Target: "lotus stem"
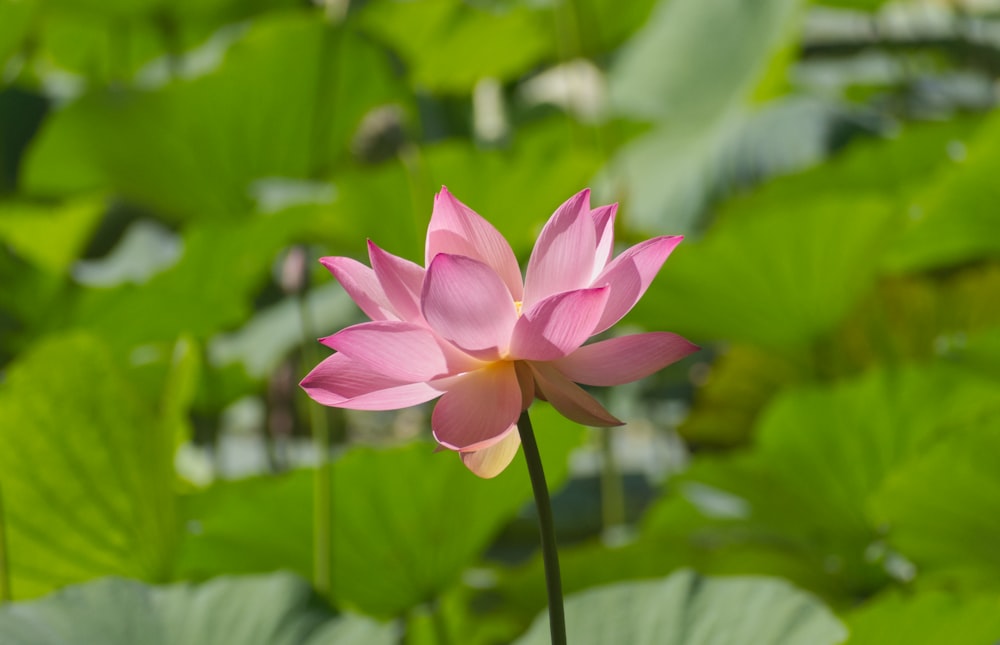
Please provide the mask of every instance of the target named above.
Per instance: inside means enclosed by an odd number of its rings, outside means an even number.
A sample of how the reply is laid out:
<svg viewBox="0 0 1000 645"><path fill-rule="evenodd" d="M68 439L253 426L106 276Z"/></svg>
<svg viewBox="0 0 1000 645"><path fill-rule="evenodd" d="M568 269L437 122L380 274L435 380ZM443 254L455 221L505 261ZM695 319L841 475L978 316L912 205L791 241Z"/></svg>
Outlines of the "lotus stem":
<svg viewBox="0 0 1000 645"><path fill-rule="evenodd" d="M566 645L567 640L560 570L551 502L544 474L543 466L530 419L526 409L521 414L517 424L523 447L534 495L537 512L546 582L551 640L552 645Z"/></svg>

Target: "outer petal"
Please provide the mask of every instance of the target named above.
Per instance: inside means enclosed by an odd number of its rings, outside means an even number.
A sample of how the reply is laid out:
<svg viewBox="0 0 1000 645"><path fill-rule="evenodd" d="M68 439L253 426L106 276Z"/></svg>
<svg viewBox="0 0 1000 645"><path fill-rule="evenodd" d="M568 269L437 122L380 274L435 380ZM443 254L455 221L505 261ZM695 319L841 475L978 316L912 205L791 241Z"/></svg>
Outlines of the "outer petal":
<svg viewBox="0 0 1000 645"><path fill-rule="evenodd" d="M526 308L551 295L565 291L589 287L593 271L597 241L594 220L590 217L589 190L584 190L568 200L558 208L542 230L532 252L526 272L524 302Z"/></svg>
<svg viewBox="0 0 1000 645"><path fill-rule="evenodd" d="M303 379L300 385L312 399L323 405L360 410L393 410L420 404L441 395L441 391L423 383L403 383L379 373L341 353L337 353L324 360Z"/></svg>
<svg viewBox="0 0 1000 645"><path fill-rule="evenodd" d="M585 425L603 427L623 425L623 422L611 415L600 403L581 388L561 374L553 365L546 363L530 363L538 386L545 397L562 415L572 420Z"/></svg>
<svg viewBox="0 0 1000 645"><path fill-rule="evenodd" d="M515 423L506 432L502 439L496 444L476 451L460 453L463 463L475 474L483 478L493 478L502 472L511 462L516 455L521 442L519 433Z"/></svg>
<svg viewBox="0 0 1000 645"><path fill-rule="evenodd" d="M424 275L424 269L418 265L405 259L386 252L369 240L368 244L370 261L375 274L387 298L402 320L414 322L423 322L419 301Z"/></svg>
<svg viewBox="0 0 1000 645"><path fill-rule="evenodd" d="M511 332L517 320L517 311L508 289L494 271L482 262L458 255L440 254L435 257L427 271L422 296L423 313L429 325L442 336L478 358L495 360L508 348Z"/></svg>
<svg viewBox="0 0 1000 645"><path fill-rule="evenodd" d="M635 304L644 293L672 251L683 240L682 236L664 236L645 241L628 249L612 261L607 267L593 282L594 286L606 284L612 288L605 311L593 333L599 333L609 328L621 319Z"/></svg>
<svg viewBox="0 0 1000 645"><path fill-rule="evenodd" d="M612 257L614 248L614 225L618 204L616 203L594 209L591 213L591 217L594 221L597 244L595 259L592 275L596 277L606 266Z"/></svg>
<svg viewBox="0 0 1000 645"><path fill-rule="evenodd" d="M345 354L373 371L400 382L411 382L429 381L480 367L482 363L466 355L435 336L428 327L401 321L375 321L352 326L320 341L325 345Z"/></svg>
<svg viewBox="0 0 1000 645"><path fill-rule="evenodd" d="M510 353L511 358L535 361L548 361L564 357L576 350L590 337L606 306L610 290L606 287L585 289L561 293L548 297L535 305L518 319L511 336Z"/></svg>
<svg viewBox="0 0 1000 645"><path fill-rule="evenodd" d="M319 260L335 277L355 303L373 320L398 320L399 318L389 301L375 274L372 269L353 259L345 257L324 257Z"/></svg>
<svg viewBox="0 0 1000 645"><path fill-rule="evenodd" d="M653 332L614 338L588 345L565 357L553 362L554 366L564 375L573 381L590 385L605 386L619 385L641 379L698 350L697 346L678 335L666 332Z"/></svg>
<svg viewBox="0 0 1000 645"><path fill-rule="evenodd" d="M432 428L435 439L446 448L467 452L480 450L500 442L521 413L521 392L512 362L498 362L481 369L469 372L451 380L447 385L447 391L435 407L432 416Z"/></svg>
<svg viewBox="0 0 1000 645"><path fill-rule="evenodd" d="M453 196L446 188L442 187L441 191L435 196L434 207L426 238L425 265L429 266L435 256L441 253L466 256L480 261L493 269L509 289L513 300L521 300L523 293L522 279L518 262L508 242L491 224Z"/></svg>

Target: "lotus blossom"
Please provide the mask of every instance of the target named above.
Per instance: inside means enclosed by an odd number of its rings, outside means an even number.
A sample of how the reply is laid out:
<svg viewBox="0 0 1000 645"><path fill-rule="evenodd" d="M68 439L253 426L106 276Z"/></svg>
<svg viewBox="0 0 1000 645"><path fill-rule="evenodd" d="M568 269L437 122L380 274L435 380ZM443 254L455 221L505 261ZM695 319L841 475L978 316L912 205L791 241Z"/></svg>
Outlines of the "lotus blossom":
<svg viewBox="0 0 1000 645"><path fill-rule="evenodd" d="M425 268L367 242L371 267L347 257L325 257L321 260L371 321L354 325L319 341L337 352L321 362L300 384L312 399L324 405L361 410L392 410L438 399L431 418L433 436L441 448L456 451L470 470L482 477L495 477L511 462L521 442L515 421L536 397L547 401L566 418L590 426L614 426L623 424L578 384L608 387L640 379L699 349L678 335L665 332L640 333L584 344L589 338L610 328L636 304L682 236L662 236L638 244L613 257L616 204L590 209L588 189L563 202L543 228L531 254L523 281L513 250L497 229L444 188L436 196L426 239Z"/></svg>

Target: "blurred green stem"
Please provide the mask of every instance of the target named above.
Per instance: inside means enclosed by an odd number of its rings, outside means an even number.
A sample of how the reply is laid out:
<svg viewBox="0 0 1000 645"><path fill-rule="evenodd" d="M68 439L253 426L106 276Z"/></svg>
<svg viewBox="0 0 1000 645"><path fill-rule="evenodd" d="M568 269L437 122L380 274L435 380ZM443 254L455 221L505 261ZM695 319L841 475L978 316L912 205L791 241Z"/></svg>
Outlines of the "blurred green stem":
<svg viewBox="0 0 1000 645"><path fill-rule="evenodd" d="M437 645L450 645L451 641L448 628L443 613L443 609L438 601L435 606L430 607L431 613L430 619L433 627Z"/></svg>
<svg viewBox="0 0 1000 645"><path fill-rule="evenodd" d="M6 525L5 512L3 501L2 489L0 489L0 604L12 601L7 544L6 539Z"/></svg>
<svg viewBox="0 0 1000 645"><path fill-rule="evenodd" d="M582 42L582 35L579 28L579 21L574 0L562 0L555 5L554 13L557 49L560 61L564 63L581 55Z"/></svg>
<svg viewBox="0 0 1000 645"><path fill-rule="evenodd" d="M624 486L615 455L611 428L600 428L602 461L601 480L601 505L604 533L625 524L624 497Z"/></svg>
<svg viewBox="0 0 1000 645"><path fill-rule="evenodd" d="M521 413L517 425L524 451L535 500L539 526L548 600L551 641L553 645L566 645L566 630L558 555L551 503L544 474L543 466L527 409Z"/></svg>
<svg viewBox="0 0 1000 645"><path fill-rule="evenodd" d="M331 441L331 434L324 408L314 403L308 405L311 429L317 460L313 483L313 581L316 591L325 598L329 598L332 582L331 558L332 536L332 475L329 461ZM306 288L305 283L295 296L298 302L303 340L303 354L307 365L313 366L318 365L321 359L317 350L316 338L306 296Z"/></svg>

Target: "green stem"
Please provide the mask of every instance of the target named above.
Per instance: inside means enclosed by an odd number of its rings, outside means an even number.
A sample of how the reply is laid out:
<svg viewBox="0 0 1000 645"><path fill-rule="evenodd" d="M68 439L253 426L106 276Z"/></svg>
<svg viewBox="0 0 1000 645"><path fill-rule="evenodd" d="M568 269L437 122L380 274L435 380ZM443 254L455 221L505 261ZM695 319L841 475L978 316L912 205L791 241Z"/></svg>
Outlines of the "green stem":
<svg viewBox="0 0 1000 645"><path fill-rule="evenodd" d="M12 597L6 538L6 527L2 493L2 489L0 489L0 604L12 601Z"/></svg>
<svg viewBox="0 0 1000 645"><path fill-rule="evenodd" d="M433 628L436 640L438 645L450 645L451 641L448 628L443 613L440 601L429 607L431 613L430 618Z"/></svg>
<svg viewBox="0 0 1000 645"><path fill-rule="evenodd" d="M331 434L324 408L318 405L309 405L310 422L317 462L313 480L313 580L315 588L322 597L329 598L332 582L331 554L332 540L332 476L329 460L331 441ZM297 293L303 339L304 353L307 365L317 365L320 360L317 350L314 329L308 307L305 287Z"/></svg>
<svg viewBox="0 0 1000 645"><path fill-rule="evenodd" d="M536 504L548 598L551 641L552 645L566 645L567 640L557 545L551 504L541 459L528 413L526 409L521 414L517 424L523 447Z"/></svg>
<svg viewBox="0 0 1000 645"><path fill-rule="evenodd" d="M602 466L600 483L601 487L601 502L603 526L606 535L615 528L623 526L625 522L624 486L621 473L618 468L613 442L612 431L608 428L599 429L601 436Z"/></svg>

